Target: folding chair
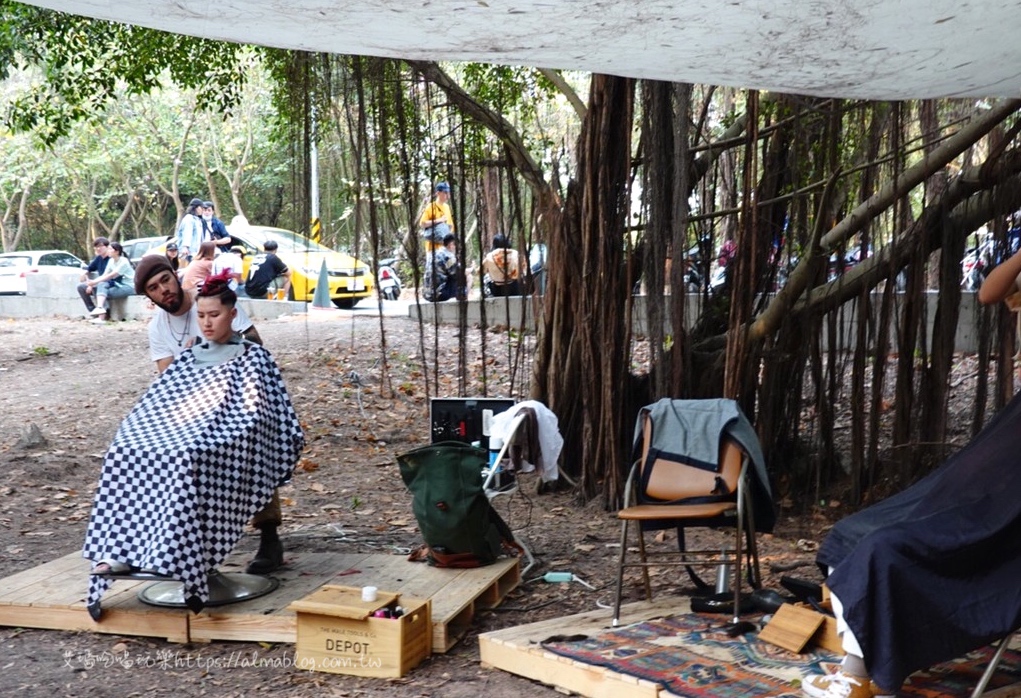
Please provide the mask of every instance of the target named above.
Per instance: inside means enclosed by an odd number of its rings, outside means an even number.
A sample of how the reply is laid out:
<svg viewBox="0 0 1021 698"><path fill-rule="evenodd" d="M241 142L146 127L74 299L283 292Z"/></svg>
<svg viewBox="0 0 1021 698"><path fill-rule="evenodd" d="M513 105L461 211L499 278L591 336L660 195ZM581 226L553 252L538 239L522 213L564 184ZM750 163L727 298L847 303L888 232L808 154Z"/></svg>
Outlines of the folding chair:
<svg viewBox="0 0 1021 698"><path fill-rule="evenodd" d="M1021 631L1015 631L1003 638L1000 642L997 649L971 695L970 698L981 698L985 693L985 689L995 673L1005 651L1016 633Z"/></svg>
<svg viewBox="0 0 1021 698"><path fill-rule="evenodd" d="M527 415L521 414L514 417L509 426L501 449L496 456L494 464L483 470L483 490L490 502L500 496L515 494L519 488L518 478L509 479L508 474L501 464L511 460L511 449L520 431L522 431L527 419ZM527 563L521 570L521 574L526 574L536 563L533 555L520 536L514 533L514 540L521 548Z"/></svg>
<svg viewBox="0 0 1021 698"><path fill-rule="evenodd" d="M747 451L725 432L701 435L683 435L675 440L681 444L702 441L701 456L715 449L715 460L711 462L699 457L653 447L656 430L683 428L670 418L696 403L718 403L731 401L668 401L667 410L657 410L655 405L642 408L636 428L635 446L641 445L640 456L632 466L625 487L624 507L617 513L622 522L613 625L618 626L625 567L641 567L646 598L651 600L652 594L648 568L652 566L685 566L696 585L707 587L692 571L692 566L730 566L734 567L733 583L734 623L739 621L743 565L742 560L747 557L749 583L756 588L762 584L755 536L755 518L749 484L749 456ZM690 527L735 527L734 553L731 558L719 549L687 550L683 530ZM669 562L651 562L644 541L644 531L677 528L679 560ZM640 562L627 561L627 537L631 522L637 522ZM742 533L747 541L747 551L742 543ZM654 414L667 423L656 423Z"/></svg>

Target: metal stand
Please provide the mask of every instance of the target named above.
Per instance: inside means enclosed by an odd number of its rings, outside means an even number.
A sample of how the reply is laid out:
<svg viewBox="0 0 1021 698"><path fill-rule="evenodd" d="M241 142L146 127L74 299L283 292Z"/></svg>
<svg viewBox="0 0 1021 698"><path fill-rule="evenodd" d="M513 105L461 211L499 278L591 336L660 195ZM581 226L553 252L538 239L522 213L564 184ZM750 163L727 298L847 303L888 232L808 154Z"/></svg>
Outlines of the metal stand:
<svg viewBox="0 0 1021 698"><path fill-rule="evenodd" d="M279 587L279 580L274 578L242 573L224 573L214 570L209 573L208 585L210 594L205 606L219 606L257 598L270 593ZM183 594L183 584L178 581L164 581L148 585L138 593L139 600L146 604L164 607L183 608L187 607Z"/></svg>

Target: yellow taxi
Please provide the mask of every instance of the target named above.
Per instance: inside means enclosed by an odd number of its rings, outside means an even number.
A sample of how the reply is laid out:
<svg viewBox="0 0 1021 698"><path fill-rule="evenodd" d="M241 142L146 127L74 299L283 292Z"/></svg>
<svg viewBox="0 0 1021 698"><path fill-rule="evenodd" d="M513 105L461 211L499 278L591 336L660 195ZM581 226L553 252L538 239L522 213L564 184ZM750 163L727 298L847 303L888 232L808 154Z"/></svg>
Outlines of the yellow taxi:
<svg viewBox="0 0 1021 698"><path fill-rule="evenodd" d="M332 250L292 231L273 227L253 225L233 221L227 227L231 240L231 245L225 245L220 249L227 250L234 246L244 247L243 278L247 280L253 268L257 268L265 258L264 244L271 239L277 242L276 254L292 272L289 300L313 301L323 261L326 260L330 300L339 308L350 308L361 299L372 296L374 291L375 277L369 267L352 256ZM145 254L165 254L165 245L161 245Z"/></svg>
<svg viewBox="0 0 1021 698"><path fill-rule="evenodd" d="M360 299L373 296L375 278L369 267L352 256L332 250L292 231L271 227L233 224L227 227L232 239L232 246L241 245L245 250L243 278L248 279L251 268L256 267L265 259L264 244L271 239L278 243L276 254L292 272L289 300L312 301L318 284L323 261L326 261L331 302L339 308L350 308Z"/></svg>

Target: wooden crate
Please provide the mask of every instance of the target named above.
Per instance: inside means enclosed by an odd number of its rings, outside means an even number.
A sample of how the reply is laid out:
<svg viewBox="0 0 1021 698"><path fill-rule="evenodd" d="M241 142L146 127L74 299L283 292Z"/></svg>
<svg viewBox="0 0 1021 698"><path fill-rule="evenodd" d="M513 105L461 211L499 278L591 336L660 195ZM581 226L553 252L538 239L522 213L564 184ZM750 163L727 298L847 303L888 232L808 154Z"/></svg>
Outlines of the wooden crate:
<svg viewBox="0 0 1021 698"><path fill-rule="evenodd" d="M837 622L835 618L821 613L804 604L793 604L785 603L779 608L770 621L759 634L759 639L796 653L800 653L818 646L840 654L844 653L840 637L837 632Z"/></svg>
<svg viewBox="0 0 1021 698"><path fill-rule="evenodd" d="M388 592L379 592L375 602L362 601L360 588L332 585L325 585L310 595L291 604L289 608L295 611L297 620L296 666L302 669L369 677L399 678L416 666L432 652L431 604L429 600L414 599ZM372 617L376 610L398 606L404 607L405 614L398 618Z"/></svg>

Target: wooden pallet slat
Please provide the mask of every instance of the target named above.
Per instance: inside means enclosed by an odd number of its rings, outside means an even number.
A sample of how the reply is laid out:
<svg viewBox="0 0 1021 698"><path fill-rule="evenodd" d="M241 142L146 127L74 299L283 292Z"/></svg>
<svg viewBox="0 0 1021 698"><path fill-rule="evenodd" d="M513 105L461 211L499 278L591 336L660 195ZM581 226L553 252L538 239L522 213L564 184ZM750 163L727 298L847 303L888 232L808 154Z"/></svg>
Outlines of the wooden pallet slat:
<svg viewBox="0 0 1021 698"><path fill-rule="evenodd" d="M157 607L140 602L137 594L152 581L117 580L103 597L103 616L99 624L90 619L86 607L89 563L78 551L0 581L0 625L45 629L87 631L149 637L162 637L175 642L207 642L222 640L295 643L296 639L296 614L287 608L291 602L308 595L322 585L369 586L415 598L432 599L433 652L446 652L466 633L477 609L496 606L521 581L517 559L506 559L489 566L465 570L437 569L422 563L408 562L404 556L358 553L302 553L287 557L287 566L274 575L282 581L280 587L270 594L247 602L207 608L197 616L182 608ZM232 555L220 569L224 572L243 571L246 559L239 555Z"/></svg>

